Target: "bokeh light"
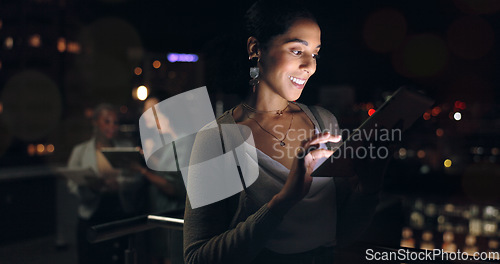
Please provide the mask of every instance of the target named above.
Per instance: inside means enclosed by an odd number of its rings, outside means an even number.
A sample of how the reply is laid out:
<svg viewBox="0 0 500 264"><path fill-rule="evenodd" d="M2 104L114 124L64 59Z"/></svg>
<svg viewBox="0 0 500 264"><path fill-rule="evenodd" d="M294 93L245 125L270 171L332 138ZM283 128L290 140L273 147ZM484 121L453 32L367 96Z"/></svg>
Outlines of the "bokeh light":
<svg viewBox="0 0 500 264"><path fill-rule="evenodd" d="M476 15L481 14L489 14L497 12L500 10L500 1L496 0L454 0L455 5L463 12L467 14L472 14Z"/></svg>
<svg viewBox="0 0 500 264"><path fill-rule="evenodd" d="M441 107L437 106L433 108L431 112L432 116L438 116L441 112Z"/></svg>
<svg viewBox="0 0 500 264"><path fill-rule="evenodd" d="M48 144L46 147L46 151L49 153L53 153L55 150L55 148L53 144Z"/></svg>
<svg viewBox="0 0 500 264"><path fill-rule="evenodd" d="M446 159L444 162L444 166L447 168L451 167L452 166L452 162L451 159Z"/></svg>
<svg viewBox="0 0 500 264"><path fill-rule="evenodd" d="M13 38L9 36L9 37L6 38L4 42L5 47L8 49L12 49L14 44L14 40Z"/></svg>
<svg viewBox="0 0 500 264"><path fill-rule="evenodd" d="M134 74L137 75L141 75L142 73L142 68L140 67L135 67L134 70Z"/></svg>
<svg viewBox="0 0 500 264"><path fill-rule="evenodd" d="M42 43L41 36L39 34L35 34L31 36L30 37L28 41L29 45L33 47L37 47L36 48L40 47Z"/></svg>
<svg viewBox="0 0 500 264"><path fill-rule="evenodd" d="M48 135L59 122L62 111L62 101L60 92L54 81L44 74L36 71L29 70L16 74L8 80L2 92L3 112L2 117L13 136L26 141L36 140Z"/></svg>
<svg viewBox="0 0 500 264"><path fill-rule="evenodd" d="M57 50L62 53L62 52L66 51L66 39L62 37L60 37L59 39L58 37L57 46Z"/></svg>
<svg viewBox="0 0 500 264"><path fill-rule="evenodd" d="M136 92L137 98L138 99L142 101L143 101L147 98L148 94L148 88L146 86L142 85L138 87Z"/></svg>
<svg viewBox="0 0 500 264"><path fill-rule="evenodd" d="M153 65L154 68L157 69L161 67L161 62L159 60L155 60L152 65Z"/></svg>
<svg viewBox="0 0 500 264"><path fill-rule="evenodd" d="M27 152L29 156L34 156L36 153L36 148L34 144L29 144L27 147Z"/></svg>
<svg viewBox="0 0 500 264"><path fill-rule="evenodd" d="M39 154L43 153L45 150L45 146L42 144L37 144L36 148L36 152Z"/></svg>
<svg viewBox="0 0 500 264"><path fill-rule="evenodd" d="M431 119L431 114L428 112L427 112L423 114L423 119L426 120L426 121Z"/></svg>
<svg viewBox="0 0 500 264"><path fill-rule="evenodd" d="M398 73L406 77L430 77L435 75L444 70L448 60L448 51L444 40L439 36L432 34L422 34L409 37L402 46L395 53L394 51L392 61L395 69Z"/></svg>
<svg viewBox="0 0 500 264"><path fill-rule="evenodd" d="M367 46L374 51L379 52L389 52L395 50L404 40L407 30L407 24L404 15L396 9L389 8L385 8L376 11L369 15L365 22L363 30L363 37Z"/></svg>
<svg viewBox="0 0 500 264"><path fill-rule="evenodd" d="M444 135L444 130L440 128L439 128L437 129L436 130L436 136L441 137Z"/></svg>
<svg viewBox="0 0 500 264"><path fill-rule="evenodd" d="M462 117L461 113L459 112L455 112L453 116L453 117L456 121L460 121Z"/></svg>
<svg viewBox="0 0 500 264"><path fill-rule="evenodd" d="M491 25L481 17L470 16L460 18L452 23L449 28L447 34L447 41L451 51L458 56L465 59L477 59L482 57L492 50L494 42L494 31Z"/></svg>

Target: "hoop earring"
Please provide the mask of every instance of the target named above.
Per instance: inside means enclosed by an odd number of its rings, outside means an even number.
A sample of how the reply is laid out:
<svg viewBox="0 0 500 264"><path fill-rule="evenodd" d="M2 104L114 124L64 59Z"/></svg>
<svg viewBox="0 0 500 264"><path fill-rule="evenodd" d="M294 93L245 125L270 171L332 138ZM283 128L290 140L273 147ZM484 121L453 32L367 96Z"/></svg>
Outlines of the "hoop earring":
<svg viewBox="0 0 500 264"><path fill-rule="evenodd" d="M258 57L254 57L250 59L251 65L249 72L250 78L249 84L252 88L254 94L255 92L255 88L256 86L259 82L258 78L259 76L259 69L257 65L258 61L259 63L259 59Z"/></svg>

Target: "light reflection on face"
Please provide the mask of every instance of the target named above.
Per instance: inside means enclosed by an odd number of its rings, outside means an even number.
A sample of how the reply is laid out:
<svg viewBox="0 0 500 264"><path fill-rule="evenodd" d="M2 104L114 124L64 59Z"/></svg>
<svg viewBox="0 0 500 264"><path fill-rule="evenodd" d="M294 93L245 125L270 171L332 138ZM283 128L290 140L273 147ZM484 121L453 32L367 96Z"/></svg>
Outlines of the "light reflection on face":
<svg viewBox="0 0 500 264"><path fill-rule="evenodd" d="M307 19L303 19L295 21L287 32L274 38L269 44L266 49L262 50L262 55L259 62L261 74L259 78L259 89L268 90L279 95L289 101L294 101L299 98L308 80L316 72L316 62L321 43L321 32L319 26L314 21Z"/></svg>

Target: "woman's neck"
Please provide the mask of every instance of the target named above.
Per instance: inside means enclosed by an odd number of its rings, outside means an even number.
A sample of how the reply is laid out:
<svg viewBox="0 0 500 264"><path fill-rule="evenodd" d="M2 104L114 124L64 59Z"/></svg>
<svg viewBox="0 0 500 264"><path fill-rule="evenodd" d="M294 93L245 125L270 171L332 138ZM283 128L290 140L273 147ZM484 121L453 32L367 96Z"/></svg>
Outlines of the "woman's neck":
<svg viewBox="0 0 500 264"><path fill-rule="evenodd" d="M251 94L247 100L245 100L245 104L246 104L258 111L262 111L264 112L281 110L287 107L289 103L286 99L274 93L272 94L266 94L257 90L256 92Z"/></svg>

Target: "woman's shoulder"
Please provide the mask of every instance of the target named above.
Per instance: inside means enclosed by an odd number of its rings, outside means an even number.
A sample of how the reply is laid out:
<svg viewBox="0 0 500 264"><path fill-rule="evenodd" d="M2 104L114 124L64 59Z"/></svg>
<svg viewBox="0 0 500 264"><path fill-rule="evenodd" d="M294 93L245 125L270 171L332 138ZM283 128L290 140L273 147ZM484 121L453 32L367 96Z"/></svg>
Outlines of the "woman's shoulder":
<svg viewBox="0 0 500 264"><path fill-rule="evenodd" d="M232 124L236 123L234 118L233 116L233 112L236 107L234 107L226 111L216 119L216 122L219 124Z"/></svg>
<svg viewBox="0 0 500 264"><path fill-rule="evenodd" d="M333 128L338 127L338 123L337 119L333 113L323 107L315 105L308 105L310 106L300 103L294 103L296 104L309 116L314 118L318 123L322 123L325 125L324 126Z"/></svg>

